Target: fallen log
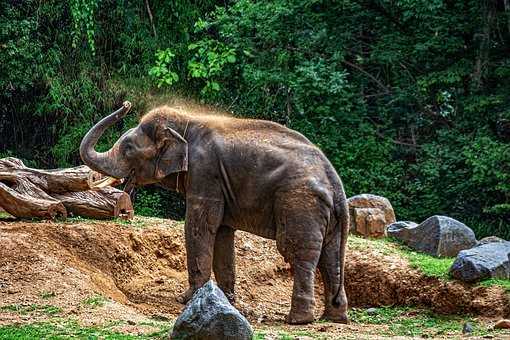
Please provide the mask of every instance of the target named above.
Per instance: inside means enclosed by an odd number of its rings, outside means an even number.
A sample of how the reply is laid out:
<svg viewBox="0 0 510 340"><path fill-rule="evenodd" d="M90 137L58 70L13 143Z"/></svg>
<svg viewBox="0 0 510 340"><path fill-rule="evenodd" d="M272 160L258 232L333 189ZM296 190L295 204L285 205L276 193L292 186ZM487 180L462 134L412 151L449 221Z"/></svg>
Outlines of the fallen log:
<svg viewBox="0 0 510 340"><path fill-rule="evenodd" d="M52 219L59 216L66 217L67 211L63 204L58 200L50 196L30 181L22 178L17 178L16 181L6 183L0 179L0 205L10 214L17 217L28 218L47 218Z"/></svg>
<svg viewBox="0 0 510 340"><path fill-rule="evenodd" d="M25 166L21 160L11 157L0 159L0 181L4 180L9 181L14 181L18 178L25 178L46 192L57 193L63 193L71 191L83 191L92 189L101 184L114 185L120 183L120 180L108 178L84 165L71 168L47 170L34 169Z"/></svg>
<svg viewBox="0 0 510 340"><path fill-rule="evenodd" d="M127 193L112 187L105 187L98 190L91 190L79 192L70 192L59 194L53 194L52 196L63 203L69 214L101 219L108 218L120 217L124 219L133 219L134 212L130 197Z"/></svg>
<svg viewBox="0 0 510 340"><path fill-rule="evenodd" d="M21 160L11 157L0 159L0 206L13 216L25 218L48 218L52 219L59 216L66 217L68 214L94 218L107 218L120 217L128 219L133 218L133 208L129 194L110 186L120 184L121 180L105 176L92 170L86 166L80 166L72 168L49 170L43 170L26 167Z"/></svg>

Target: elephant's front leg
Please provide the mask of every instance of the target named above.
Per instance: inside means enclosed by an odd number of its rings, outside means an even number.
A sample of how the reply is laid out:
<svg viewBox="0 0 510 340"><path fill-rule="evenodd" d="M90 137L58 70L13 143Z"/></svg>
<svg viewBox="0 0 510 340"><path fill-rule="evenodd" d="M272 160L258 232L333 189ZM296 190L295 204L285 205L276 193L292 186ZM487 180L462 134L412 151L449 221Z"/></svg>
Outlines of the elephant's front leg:
<svg viewBox="0 0 510 340"><path fill-rule="evenodd" d="M204 285L211 277L212 264L215 236L223 217L223 201L219 200L200 198L187 199L187 204L185 228L185 236L189 289L178 298L178 302L185 303L190 300L196 290Z"/></svg>
<svg viewBox="0 0 510 340"><path fill-rule="evenodd" d="M213 265L213 269L216 280L219 286L223 291L231 303L235 303L235 260L234 229L223 225L218 230L216 236L214 248Z"/></svg>

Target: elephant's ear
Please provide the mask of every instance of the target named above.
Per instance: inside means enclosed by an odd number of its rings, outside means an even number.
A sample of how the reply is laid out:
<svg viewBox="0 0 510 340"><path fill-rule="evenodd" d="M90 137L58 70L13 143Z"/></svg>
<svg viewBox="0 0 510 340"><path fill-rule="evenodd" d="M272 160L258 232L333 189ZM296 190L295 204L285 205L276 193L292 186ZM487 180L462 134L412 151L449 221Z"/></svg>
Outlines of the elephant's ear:
<svg viewBox="0 0 510 340"><path fill-rule="evenodd" d="M156 162L155 175L156 179L162 179L170 174L188 170L188 142L177 132L169 127L165 127L158 137L159 154Z"/></svg>

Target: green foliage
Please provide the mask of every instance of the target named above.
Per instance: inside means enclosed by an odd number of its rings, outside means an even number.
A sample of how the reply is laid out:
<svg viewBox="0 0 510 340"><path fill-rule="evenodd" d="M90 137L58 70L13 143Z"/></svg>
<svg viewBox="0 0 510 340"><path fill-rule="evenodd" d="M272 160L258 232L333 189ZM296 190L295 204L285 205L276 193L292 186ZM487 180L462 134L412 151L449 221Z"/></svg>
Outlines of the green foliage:
<svg viewBox="0 0 510 340"><path fill-rule="evenodd" d="M156 81L158 87L165 86L171 86L179 80L179 75L171 70L172 64L175 55L169 48L164 50L158 50L156 53L156 65L152 67L149 71L149 75L153 77Z"/></svg>
<svg viewBox="0 0 510 340"><path fill-rule="evenodd" d="M72 0L69 2L70 6L70 11L73 23L72 40L72 47L76 49L81 41L83 35L85 35L88 46L93 54L95 54L95 42L94 38L95 32L95 22L94 17L98 7L98 0Z"/></svg>
<svg viewBox="0 0 510 340"><path fill-rule="evenodd" d="M175 220L183 220L185 213L185 207L183 199L181 195L167 190L153 187L138 188L135 197L135 202L134 206L136 215L166 218L171 218Z"/></svg>
<svg viewBox="0 0 510 340"><path fill-rule="evenodd" d="M142 189L137 192L136 196L135 213L142 216L151 216L160 217L164 214L163 205L163 199L161 193L157 192L152 192L145 189Z"/></svg>
<svg viewBox="0 0 510 340"><path fill-rule="evenodd" d="M226 65L235 63L236 59L235 54L235 50L226 46L226 45L213 39L204 39L188 45L188 50L193 52L193 54L187 65L190 77L200 79L206 82L201 91L202 96L206 98L213 98L220 90L219 78L221 77Z"/></svg>

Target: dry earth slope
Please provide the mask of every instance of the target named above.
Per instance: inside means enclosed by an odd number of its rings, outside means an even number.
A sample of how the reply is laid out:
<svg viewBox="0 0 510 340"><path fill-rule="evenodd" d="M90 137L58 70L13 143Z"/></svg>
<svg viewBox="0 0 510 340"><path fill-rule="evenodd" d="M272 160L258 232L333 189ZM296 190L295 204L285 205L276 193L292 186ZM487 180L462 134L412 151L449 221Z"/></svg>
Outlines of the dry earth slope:
<svg viewBox="0 0 510 340"><path fill-rule="evenodd" d="M73 220L65 222L0 220L0 305L19 304L44 304L44 294L53 294L52 304L61 308L64 315L74 315L87 322L111 320L136 320L152 315L162 315L173 319L183 307L175 299L187 286L187 277L182 223L169 220L137 217L132 223L112 221ZM426 307L440 313L469 313L482 316L501 317L510 315L509 296L500 287L479 287L427 277L410 267L400 255L380 249L367 240L362 246L350 243L347 264L347 292L351 306L412 305ZM281 324L289 308L292 284L290 268L276 250L274 242L238 231L236 240L238 308L254 323ZM92 311L82 308L83 301L99 294L110 300L109 308ZM24 320L22 315L0 311L0 325ZM317 317L321 311L321 285L317 283Z"/></svg>

